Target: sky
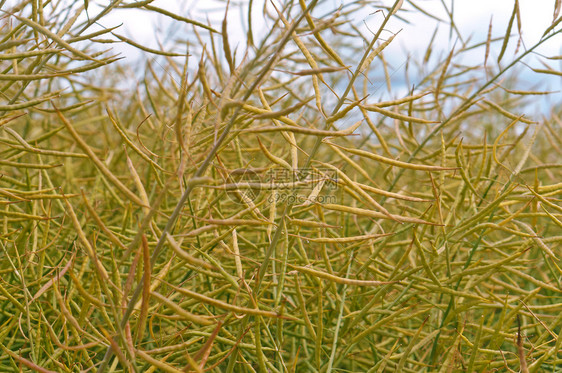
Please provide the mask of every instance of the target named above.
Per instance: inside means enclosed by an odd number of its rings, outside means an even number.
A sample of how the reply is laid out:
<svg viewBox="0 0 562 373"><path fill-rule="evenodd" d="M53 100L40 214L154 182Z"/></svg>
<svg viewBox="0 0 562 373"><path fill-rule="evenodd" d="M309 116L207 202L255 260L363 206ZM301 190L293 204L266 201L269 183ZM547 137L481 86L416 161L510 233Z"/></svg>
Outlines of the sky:
<svg viewBox="0 0 562 373"><path fill-rule="evenodd" d="M492 37L504 36L513 8L513 0L478 0L462 1L456 0L454 4L454 20L462 35L473 35L474 40L485 40L492 15L493 24ZM165 16L152 16L149 12L133 9L116 10L102 19L101 23L106 27L124 24L120 30L129 36L134 36L135 40L153 46L157 46L154 30L164 30L170 22ZM386 29L397 31L401 30L402 34L397 40L401 47L417 52L423 51L433 32L437 22L419 13L409 2L405 1L400 14L411 23L407 24L397 19L391 20ZM537 41L553 19L554 0L519 0L524 42L529 46ZM213 0L200 1L164 0L156 0L151 4L202 22L209 18L215 27L219 27L224 14L224 3ZM246 1L240 1L238 6L234 3L230 5L229 36L235 46L237 40L240 45L244 44L245 32L240 25L242 18L246 18ZM416 0L414 4L445 21L449 19L443 6L444 2L450 9L452 0ZM379 2L374 1L363 10L357 13L355 19L360 22L364 21L375 31L381 16L371 14L378 9ZM254 29L259 30L264 24L261 14L263 0L254 0L253 21ZM543 53L561 54L562 39L558 38L541 49ZM438 42L445 50L448 46L449 27L445 24L441 24ZM90 1L89 13L91 17L111 1ZM332 1L334 9L346 1ZM382 1L388 7L393 1ZM241 15L240 8L244 9ZM514 25L513 32L517 31Z"/></svg>
<svg viewBox="0 0 562 373"><path fill-rule="evenodd" d="M514 0L456 0L454 4L454 21L461 35L474 41L486 41L491 17L493 21L492 38L504 37L514 4ZM396 69L400 67L408 56L422 58L438 22L416 11L410 2L405 0L399 14L410 23L397 19L391 19L386 28L392 32L401 31L385 52L385 56ZM158 40L165 41L166 32L172 21L165 16L155 16L145 11L134 9L114 11L99 22L106 28L122 24L118 32L138 42L151 47L158 48ZM522 29L522 45L519 52L525 47L530 47L536 43L553 20L555 0L519 0ZM199 1L165 0L156 0L151 4L204 23L208 19L215 28L220 28L224 12L224 2L212 0ZM452 0L414 0L415 4L428 12L442 19L433 47L435 56L442 57L457 42L455 34L450 39L449 17L444 5L451 9ZM246 30L242 25L246 23L247 1L231 2L228 20L230 45L239 47L239 53L243 53L246 37ZM371 30L377 30L382 18L380 13L374 14L381 2L373 1L355 15L355 20L362 28L366 36ZM539 76L521 65L521 76L529 80L530 84L535 83L539 80L546 90L561 90L562 78ZM558 35L536 51L546 56L562 56L562 35ZM114 51L123 53L130 60L150 58L134 48L124 44L113 44ZM265 25L261 12L264 0L254 0L253 28L259 32ZM465 56L465 63L481 63L486 49L482 47ZM514 36L510 41L502 61L508 62L513 58L518 36ZM89 13L91 17L110 1L100 1L94 2L90 0ZM491 46L489 61L496 61L502 42L497 42ZM562 60L551 60L542 59L555 69L562 70ZM329 0L323 8L336 8L346 1ZM535 67L544 68L537 60L528 60ZM389 7L394 1L381 1ZM514 23L512 34L517 34L517 27ZM396 78L404 74L395 74ZM192 32L187 27L185 32Z"/></svg>
<svg viewBox="0 0 562 373"><path fill-rule="evenodd" d="M408 56L421 60L426 52L428 44L438 24L438 30L433 47L433 56L441 60L458 41L455 35L450 37L449 17L445 8L451 9L454 0L414 0L417 6L442 19L441 23L418 12L409 0L405 0L398 15L409 22L396 18L391 19L385 28L390 31L382 34L387 37L394 33L401 31L385 51L385 57L393 69L393 84L403 84L404 76L401 71ZM456 0L454 4L454 21L462 36L476 42L486 41L491 17L493 20L492 37L497 38L505 35L508 22L513 10L514 0ZM165 43L171 24L179 36L193 33L190 27L160 15L138 9L116 9L99 21L102 28L123 25L116 31L140 44L159 49L159 42ZM519 51L536 43L553 19L555 0L519 0L523 43ZM150 4L204 23L209 20L214 27L220 29L224 13L225 2L216 0L156 0ZM228 22L230 45L242 54L245 49L247 0L231 1ZM377 30L383 18L382 13L376 13L381 3L389 7L395 1L384 0L380 1L365 1L366 6L355 14L355 23L360 26L365 35L370 35L371 31ZM527 80L530 88L539 84L543 90L562 91L562 78L552 76L538 75L522 64L517 72L523 80ZM141 62L153 57L125 43L110 44L114 53L120 53L129 61ZM536 51L545 56L562 56L562 35L558 35ZM264 0L254 0L253 27L255 34L259 36L259 31L267 27L261 14ZM88 16L92 18L114 0L89 0ZM483 46L464 56L463 63L474 64L482 63L485 51ZM328 9L333 9L350 2L346 0L328 0L312 15L319 16ZM513 58L517 39L515 35L511 40L503 58L504 64ZM492 45L488 61L496 62L501 46L501 41ZM562 60L541 59L554 69L562 70ZM536 56L526 61L534 67L543 68ZM562 93L553 97L562 103ZM512 34L517 34L517 26L513 25ZM95 30L99 26L93 26L91 30Z"/></svg>

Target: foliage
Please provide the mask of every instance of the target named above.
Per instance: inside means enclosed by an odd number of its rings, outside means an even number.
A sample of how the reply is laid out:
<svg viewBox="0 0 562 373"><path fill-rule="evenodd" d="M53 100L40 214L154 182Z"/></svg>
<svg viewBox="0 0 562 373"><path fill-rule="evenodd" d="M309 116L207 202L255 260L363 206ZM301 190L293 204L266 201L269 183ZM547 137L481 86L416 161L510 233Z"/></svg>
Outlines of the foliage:
<svg viewBox="0 0 562 373"><path fill-rule="evenodd" d="M411 1L378 7L379 29L365 35L353 17L367 4L355 0L336 10L319 0L274 2L264 8L267 30L248 28L245 52L229 43L228 4L221 24L208 24L168 12L146 1L132 2L113 1L100 14L84 18L89 3L21 0L3 13L0 46L1 133L0 372L49 372L108 371L325 372L555 370L560 364L562 313L560 253L562 239L561 106L549 108L547 115L526 115L521 111L548 91L522 91L515 77L503 80L513 68L529 62L538 45L560 36L560 1L556 1L554 20L537 44L506 54L520 17L517 0L506 36L477 42L459 41L446 56L431 55L436 46L428 45L421 82L404 94L393 92L383 49L403 35L385 31L390 17L408 17L407 9L419 11ZM190 28L190 35L156 51L120 34L119 29L95 29L96 22L109 13L130 11L138 7ZM151 56L135 90L123 83L133 69L106 47L116 42L131 44ZM385 74L393 100L376 99L372 90L375 74ZM471 67L457 61L478 49L485 61ZM542 56L536 74L560 77Z"/></svg>

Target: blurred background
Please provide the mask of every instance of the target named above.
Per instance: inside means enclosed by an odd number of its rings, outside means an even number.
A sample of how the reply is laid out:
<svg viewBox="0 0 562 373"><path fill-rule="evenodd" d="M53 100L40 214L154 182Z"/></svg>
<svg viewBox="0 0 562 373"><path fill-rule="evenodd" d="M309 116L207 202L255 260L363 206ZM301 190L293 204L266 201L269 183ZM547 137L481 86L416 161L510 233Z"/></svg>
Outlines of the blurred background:
<svg viewBox="0 0 562 373"><path fill-rule="evenodd" d="M486 41L491 21L491 40L500 39L491 43L487 66L494 72L499 68L497 60L514 6L514 1L484 1L418 0L404 2L398 15L389 22L383 35L387 37L398 32L397 36L385 51L385 57L388 63L393 92L389 92L382 72L372 71L373 94L392 97L403 95L407 89L407 79L410 85L418 83L433 63L443 60L454 45L457 49L464 43L471 45ZM167 51L181 52L187 49L186 42L196 37L191 27L168 17L139 9L122 9L112 13L98 21L99 27L112 27L122 25L115 31L140 44L157 49L162 45ZM521 64L514 70L521 82L528 90L539 89L559 92L555 94L541 96L535 103L540 110L561 102L562 77L535 74L528 66L545 69L544 61L555 70L562 70L562 59L546 60L540 56L552 57L562 55L562 37L555 37L536 50L537 54L526 61L529 66ZM553 19L555 1L520 0L519 4L521 25L520 30L516 19L512 27L511 37L500 66L508 64L516 51L520 52L537 43ZM364 7L361 11L354 14L352 23L367 37L376 31L384 18L380 11L393 5L393 1L323 1L313 14L317 18L329 17L336 8L342 13L351 8ZM224 15L225 2L216 0L204 1L156 0L150 4L188 18L210 25L220 31ZM237 51L238 61L242 58L247 47L248 1L230 2L227 25L231 47ZM254 43L258 43L263 31L272 21L264 16L264 9L271 17L275 17L275 10L270 1L254 0L251 13ZM124 43L112 44L113 50L122 54L130 62L143 64L155 57ZM463 61L468 66L482 63L487 47L482 45L463 54ZM111 1L89 1L88 13L91 19L109 5ZM198 61L193 58L192 67L196 69Z"/></svg>
<svg viewBox="0 0 562 373"><path fill-rule="evenodd" d="M511 29L511 36L501 62L497 61L514 7L513 0L491 1L480 0L466 1L442 0L405 0L396 16L390 21L382 34L383 40L398 32L393 42L385 49L384 58L388 64L386 73L375 65L369 72L369 94L381 99L404 96L413 86L419 86L425 76L444 59L453 47L458 50L465 46L481 45L463 52L460 61L468 67L481 65L486 52L486 41L490 30L491 41L487 62L488 74L493 74L511 62L516 52L520 53L538 42L553 19L556 1L519 0L520 25L516 18ZM134 2L84 1L87 8L81 23L94 18L108 6L117 4L117 8L105 15L89 28L89 32L119 26L114 32L146 47L178 53L189 53L196 56L189 61L189 71L196 72L201 51L190 50L190 45L199 37L211 47L210 34L198 28L198 35L189 24L176 21L167 16L138 8L122 8ZM535 53L516 66L505 79L516 76L519 89L550 91L557 93L535 96L527 110L544 112L562 103L562 77L535 73L530 68L562 70L562 36L558 35L539 47ZM227 25L230 44L239 63L247 51L249 8L251 3L251 21L254 44L258 44L277 17L272 1L262 0L229 2ZM316 19L328 19L337 11L350 13L349 31L355 34L361 33L366 48L368 38L376 32L393 1L344 1L326 0L319 3L313 14ZM209 25L220 32L225 14L225 1L209 0L204 1L156 0L149 5ZM147 61L152 61L154 69L164 69L165 63L159 64L158 58L112 36L116 43L101 45L112 49L113 54L120 54L133 67L129 72L130 81L118 82L121 87L133 87L144 72ZM358 61L357 49L362 47L355 45L343 59L353 68ZM2 8L7 9L17 4L18 0L6 0ZM482 71L475 72L474 79L483 79ZM287 2L275 1L280 10ZM330 34L324 30L324 38L330 40ZM361 38L355 38L357 44L361 44ZM83 1L75 1L75 8ZM298 8L298 2L294 2L294 8ZM183 61L181 56L176 61ZM217 53L222 54L220 47Z"/></svg>

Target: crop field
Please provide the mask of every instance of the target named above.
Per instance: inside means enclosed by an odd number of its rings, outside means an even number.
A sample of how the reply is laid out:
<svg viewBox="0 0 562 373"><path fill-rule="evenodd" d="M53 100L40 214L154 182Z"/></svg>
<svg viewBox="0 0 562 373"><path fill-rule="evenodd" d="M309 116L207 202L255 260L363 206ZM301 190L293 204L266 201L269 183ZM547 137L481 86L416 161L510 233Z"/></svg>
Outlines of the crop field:
<svg viewBox="0 0 562 373"><path fill-rule="evenodd" d="M0 372L562 372L562 94L548 83L562 80L562 55L545 53L544 45L562 45L561 0L547 1L552 12L535 40L523 39L526 19L519 1L513 0L508 23L498 26L488 19L485 32L464 36L455 22L454 0L437 1L447 16L438 18L423 1L363 1L293 0L213 2L214 17L170 11L164 1L110 1L0 0ZM390 48L413 36L392 21L435 20L451 46L444 50L436 30L421 53L398 66ZM168 20L171 29L154 45L145 44L135 34L102 20L142 13ZM124 46L144 57L134 62L118 52Z"/></svg>

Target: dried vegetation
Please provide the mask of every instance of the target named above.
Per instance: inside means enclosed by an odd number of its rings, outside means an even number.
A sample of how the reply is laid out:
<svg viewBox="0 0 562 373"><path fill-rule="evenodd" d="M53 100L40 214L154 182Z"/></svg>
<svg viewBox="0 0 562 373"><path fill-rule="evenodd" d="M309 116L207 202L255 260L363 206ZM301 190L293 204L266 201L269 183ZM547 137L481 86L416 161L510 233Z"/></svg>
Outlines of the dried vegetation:
<svg viewBox="0 0 562 373"><path fill-rule="evenodd" d="M511 71L527 62L536 75L560 79L561 72L552 67L561 56L538 56L533 51L547 40L561 40L560 1L554 1L554 20L537 44L510 49L517 42L522 23L517 0L505 36L476 41L460 38L450 16L451 37L459 39L452 51L438 56L436 45L429 45L423 62L408 61L409 69L424 75L403 90L393 88L385 48L407 34L387 31L389 19L421 11L419 2L398 1L385 7L353 0L337 10L320 1L273 1L263 10L266 28L248 29L246 51L228 40L231 18L212 25L174 14L147 1L114 1L100 13L85 14L89 1L21 0L10 8L1 0L0 63L0 371L71 372L286 372L554 371L561 367L562 299L561 272L562 214L562 113L558 105L538 114L524 112L541 94L561 95L519 85ZM178 27L188 27L189 38L149 49L116 28L100 29L95 23L111 12L125 12L136 7L166 17ZM130 66L108 47L123 42L141 49L149 62L135 89L120 83L130 75ZM377 28L366 34L354 20L358 12L377 7ZM393 99L383 101L374 89L383 76ZM461 59L478 52L483 63L465 66ZM252 15L252 1L244 7Z"/></svg>

